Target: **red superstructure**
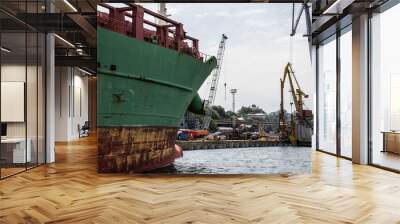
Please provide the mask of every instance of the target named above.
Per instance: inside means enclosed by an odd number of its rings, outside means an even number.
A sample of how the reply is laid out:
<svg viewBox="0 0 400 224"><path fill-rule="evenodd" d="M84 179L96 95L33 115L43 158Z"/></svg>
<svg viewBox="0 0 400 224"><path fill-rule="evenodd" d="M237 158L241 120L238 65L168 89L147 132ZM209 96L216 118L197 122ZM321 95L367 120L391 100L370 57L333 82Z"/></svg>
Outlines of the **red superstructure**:
<svg viewBox="0 0 400 224"><path fill-rule="evenodd" d="M196 58L201 60L203 59L199 51L199 43L198 39L186 35L183 28L183 24L170 19L145 8L139 5L127 3L127 7L120 8L116 8L104 3L99 4L99 5L109 10L110 13L98 12L97 21L98 26L141 40L155 44L167 48L188 54ZM144 16L146 13L163 22L159 24L145 19ZM145 24L154 28L154 30L145 28Z"/></svg>

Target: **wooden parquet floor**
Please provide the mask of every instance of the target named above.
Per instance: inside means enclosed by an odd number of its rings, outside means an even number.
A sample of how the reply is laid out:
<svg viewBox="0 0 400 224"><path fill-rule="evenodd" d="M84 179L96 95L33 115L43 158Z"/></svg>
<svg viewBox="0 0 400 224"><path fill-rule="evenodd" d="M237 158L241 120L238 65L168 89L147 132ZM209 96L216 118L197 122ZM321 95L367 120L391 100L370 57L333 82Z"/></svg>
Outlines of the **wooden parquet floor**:
<svg viewBox="0 0 400 224"><path fill-rule="evenodd" d="M317 152L313 153L313 174L290 176L281 175L198 176L171 176L108 174L97 174L95 165L96 153L95 139L89 138L81 141L57 145L57 163L40 167L7 179L0 181L0 223L169 223L173 224L186 223L209 223L213 224L236 223L368 223L375 224L400 223L400 175L372 167L353 165L348 161Z"/></svg>

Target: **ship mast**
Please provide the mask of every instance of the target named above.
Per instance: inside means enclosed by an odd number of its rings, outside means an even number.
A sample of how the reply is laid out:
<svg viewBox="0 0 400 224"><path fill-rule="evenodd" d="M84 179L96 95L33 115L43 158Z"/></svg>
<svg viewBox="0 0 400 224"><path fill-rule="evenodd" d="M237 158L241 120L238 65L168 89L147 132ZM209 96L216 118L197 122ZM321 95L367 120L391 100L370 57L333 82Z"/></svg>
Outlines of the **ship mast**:
<svg viewBox="0 0 400 224"><path fill-rule="evenodd" d="M166 3L160 3L159 6L159 14L164 15L162 16L167 16L167 12Z"/></svg>
<svg viewBox="0 0 400 224"><path fill-rule="evenodd" d="M159 6L158 13L163 16L166 17L171 16L167 14L167 12L166 3L159 3ZM160 19L157 19L156 23L160 25L167 25L166 22Z"/></svg>

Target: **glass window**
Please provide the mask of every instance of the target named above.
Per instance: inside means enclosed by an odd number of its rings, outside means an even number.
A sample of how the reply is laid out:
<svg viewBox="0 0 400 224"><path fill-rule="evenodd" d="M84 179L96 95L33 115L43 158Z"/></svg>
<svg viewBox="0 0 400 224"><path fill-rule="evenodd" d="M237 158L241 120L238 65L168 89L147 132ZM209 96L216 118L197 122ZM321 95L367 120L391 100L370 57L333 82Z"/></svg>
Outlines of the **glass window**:
<svg viewBox="0 0 400 224"><path fill-rule="evenodd" d="M318 148L321 150L332 153L336 153L336 42L335 37L332 37L331 40L326 42L319 46L318 53L318 114L319 112L318 121Z"/></svg>
<svg viewBox="0 0 400 224"><path fill-rule="evenodd" d="M342 34L340 38L340 120L341 122L340 127L341 127L340 131L341 155L350 158L352 157L352 33L350 28L350 30Z"/></svg>
<svg viewBox="0 0 400 224"><path fill-rule="evenodd" d="M398 64L398 55L400 51L400 43L398 40L398 35L400 31L398 24L400 20L400 5L397 5L392 8L380 14L374 15L371 20L372 24L372 63L371 86L371 111L372 163L393 169L400 170L400 105L399 101L400 91L400 70Z"/></svg>
<svg viewBox="0 0 400 224"><path fill-rule="evenodd" d="M27 145L26 136L27 131L26 120L25 102L27 66L26 65L27 55L26 32L20 32L18 33L2 33L1 38L2 53L1 62L1 127L2 131L1 148L1 159L2 163L1 170L2 177L8 176L22 171L26 169L26 162L30 162L31 155L30 144Z"/></svg>
<svg viewBox="0 0 400 224"><path fill-rule="evenodd" d="M0 99L1 123L0 166L0 178L6 177L36 166L45 162L45 67L45 35L22 23L9 18L5 24L0 21L0 45L1 49L0 66L0 89L1 95ZM26 12L35 13L43 11L43 1L37 1L28 3L20 1L17 5L14 1L6 5L0 4L0 6L6 6L11 10L22 13ZM7 15L0 13L0 17L7 18Z"/></svg>

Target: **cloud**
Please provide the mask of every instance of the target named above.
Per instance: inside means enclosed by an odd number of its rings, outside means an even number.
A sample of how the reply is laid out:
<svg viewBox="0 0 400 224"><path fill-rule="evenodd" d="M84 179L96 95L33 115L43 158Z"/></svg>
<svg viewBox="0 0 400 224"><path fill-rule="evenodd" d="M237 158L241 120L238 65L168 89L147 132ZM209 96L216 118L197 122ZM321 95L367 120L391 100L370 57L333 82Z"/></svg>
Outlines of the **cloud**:
<svg viewBox="0 0 400 224"><path fill-rule="evenodd" d="M188 5L176 4L168 4L166 5L167 11L167 13L171 15L175 15L179 14L186 13L186 9L188 8Z"/></svg>
<svg viewBox="0 0 400 224"><path fill-rule="evenodd" d="M255 8L257 9L244 10L236 14L239 17L249 16L253 16L262 14L266 14L268 13L267 9L263 8Z"/></svg>
<svg viewBox="0 0 400 224"><path fill-rule="evenodd" d="M191 4L167 4L168 13L173 15L170 18L183 23L185 30L189 35L200 39L200 51L216 56L222 32L225 33L228 37L223 65L215 103L224 106L228 109L232 108L232 98L228 90L234 87L238 89L236 108L240 108L242 105L257 104L267 111L275 111L279 109L280 86L279 81L283 73L283 68L290 58L290 54L291 10L292 4L220 4L216 3L210 4L201 3ZM302 88L312 96L314 85L308 47L307 39L301 35L305 32L305 22L301 22L298 29L298 33L293 39L293 65ZM202 86L199 92L203 98L208 97L210 77ZM312 109L312 98L307 100L306 104ZM227 95L225 100L224 82L227 82ZM285 102L290 102L289 97Z"/></svg>
<svg viewBox="0 0 400 224"><path fill-rule="evenodd" d="M258 28L266 28L274 25L276 23L272 22L268 22L258 19L248 18L250 19L245 19L243 23L246 25Z"/></svg>
<svg viewBox="0 0 400 224"><path fill-rule="evenodd" d="M259 15L268 13L267 12L267 10L263 9L253 9L249 10L243 10L239 11L235 10L223 10L204 12L199 13L194 16L200 18L209 17L221 17L238 18L242 18Z"/></svg>
<svg viewBox="0 0 400 224"><path fill-rule="evenodd" d="M307 40L307 37L305 37L301 34L299 33L294 36L286 35L285 35L278 37L272 40L273 42L282 44L287 43L291 42L289 41L295 42L304 41L302 40ZM289 31L288 33L290 33Z"/></svg>
<svg viewBox="0 0 400 224"><path fill-rule="evenodd" d="M211 15L209 14L211 13L206 12L202 12L202 13L195 14L195 17L200 18L206 17Z"/></svg>
<svg viewBox="0 0 400 224"><path fill-rule="evenodd" d="M215 17L232 17L233 15L228 11L217 11L211 14L210 15L210 16Z"/></svg>

